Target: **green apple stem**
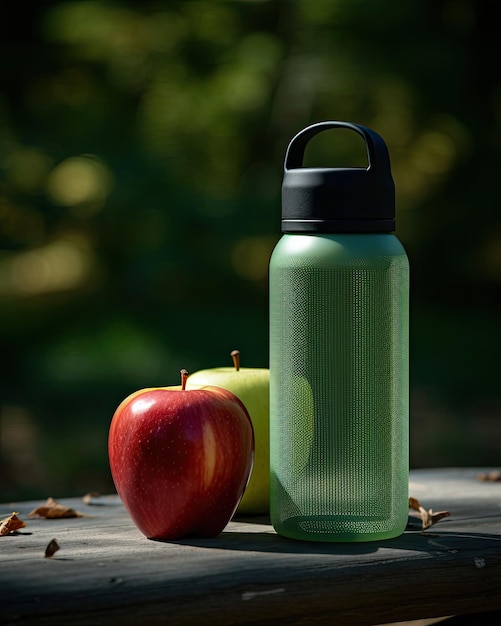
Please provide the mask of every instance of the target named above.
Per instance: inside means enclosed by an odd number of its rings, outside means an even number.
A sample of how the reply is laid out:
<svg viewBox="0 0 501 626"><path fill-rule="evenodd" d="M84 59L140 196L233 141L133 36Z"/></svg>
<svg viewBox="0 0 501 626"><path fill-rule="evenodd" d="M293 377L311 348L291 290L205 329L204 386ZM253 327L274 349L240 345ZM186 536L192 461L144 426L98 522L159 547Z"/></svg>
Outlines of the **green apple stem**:
<svg viewBox="0 0 501 626"><path fill-rule="evenodd" d="M239 350L233 350L231 353L231 358L232 356L234 366L237 372L240 368L240 354Z"/></svg>
<svg viewBox="0 0 501 626"><path fill-rule="evenodd" d="M186 369L182 369L180 372L181 376L181 387L184 392L186 389L186 385L189 374L189 373Z"/></svg>

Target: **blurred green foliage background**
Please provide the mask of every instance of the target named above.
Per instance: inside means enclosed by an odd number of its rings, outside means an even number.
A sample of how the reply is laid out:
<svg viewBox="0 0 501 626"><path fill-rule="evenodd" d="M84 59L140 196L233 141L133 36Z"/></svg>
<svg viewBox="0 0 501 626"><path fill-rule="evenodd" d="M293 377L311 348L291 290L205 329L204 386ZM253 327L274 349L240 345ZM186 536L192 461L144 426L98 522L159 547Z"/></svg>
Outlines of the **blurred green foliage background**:
<svg viewBox="0 0 501 626"><path fill-rule="evenodd" d="M397 234L409 253L412 271L411 351L411 466L499 464L501 447L500 334L501 229L499 199L501 123L500 48L493 3L477 0L383 0L85 1L43 0L28 9L21 2L2 7L0 47L0 337L2 363L0 397L0 500L112 491L106 448L109 423L116 406L129 393L144 386L178 384L179 370L230 365L229 352L238 346L244 366L268 366L267 275L269 255L280 234L280 191L284 153L291 137L307 124L326 119L352 120L376 129L388 143L397 191ZM359 139L314 140L307 158L315 165L347 165L363 151Z"/></svg>

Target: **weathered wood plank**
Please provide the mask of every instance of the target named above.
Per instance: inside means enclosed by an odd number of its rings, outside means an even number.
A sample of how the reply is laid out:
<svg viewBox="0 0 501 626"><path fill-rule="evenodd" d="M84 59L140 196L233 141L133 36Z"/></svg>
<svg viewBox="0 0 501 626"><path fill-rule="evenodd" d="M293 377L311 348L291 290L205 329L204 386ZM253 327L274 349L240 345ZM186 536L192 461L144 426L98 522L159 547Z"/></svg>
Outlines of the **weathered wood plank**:
<svg viewBox="0 0 501 626"><path fill-rule="evenodd" d="M247 624L375 624L392 621L501 609L501 483L478 482L478 469L446 469L411 471L410 495L417 497L425 508L448 509L452 515L423 534L411 529L395 540L363 544L315 544L292 541L277 536L266 517L231 521L223 533L214 539L189 539L173 542L148 541L137 531L116 497L106 497L102 506L87 506L77 499L59 500L85 513L88 517L57 520L27 520L27 515L39 502L0 505L0 519L15 509L28 524L21 534L0 538L0 624L17 624L85 624L190 623ZM61 548L51 559L44 558L45 546L55 537ZM420 528L415 518L412 528Z"/></svg>

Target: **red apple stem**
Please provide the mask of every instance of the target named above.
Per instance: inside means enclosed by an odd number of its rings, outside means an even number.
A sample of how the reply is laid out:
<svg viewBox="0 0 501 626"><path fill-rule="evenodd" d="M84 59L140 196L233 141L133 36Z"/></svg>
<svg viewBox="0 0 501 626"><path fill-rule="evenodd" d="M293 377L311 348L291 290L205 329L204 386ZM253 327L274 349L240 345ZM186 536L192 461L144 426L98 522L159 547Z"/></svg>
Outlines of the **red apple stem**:
<svg viewBox="0 0 501 626"><path fill-rule="evenodd" d="M186 389L186 385L189 374L189 373L186 369L182 369L180 370L181 378L181 387L184 392Z"/></svg>
<svg viewBox="0 0 501 626"><path fill-rule="evenodd" d="M231 358L232 356L234 366L237 372L240 368L240 354L239 350L233 350L231 353Z"/></svg>

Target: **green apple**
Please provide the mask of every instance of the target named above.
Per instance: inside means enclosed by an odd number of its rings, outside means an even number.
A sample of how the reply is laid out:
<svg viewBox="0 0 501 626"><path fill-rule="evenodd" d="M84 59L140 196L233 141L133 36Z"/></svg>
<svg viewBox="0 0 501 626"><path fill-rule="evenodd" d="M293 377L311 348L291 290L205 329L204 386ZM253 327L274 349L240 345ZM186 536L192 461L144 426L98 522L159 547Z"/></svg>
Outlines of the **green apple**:
<svg viewBox="0 0 501 626"><path fill-rule="evenodd" d="M269 512L269 368L240 368L239 352L235 350L231 354L235 367L223 367L201 370L190 375L188 380L187 387L205 385L221 387L235 394L245 406L251 418L254 430L255 444L254 464L250 480L237 510L238 514L264 514Z"/></svg>

